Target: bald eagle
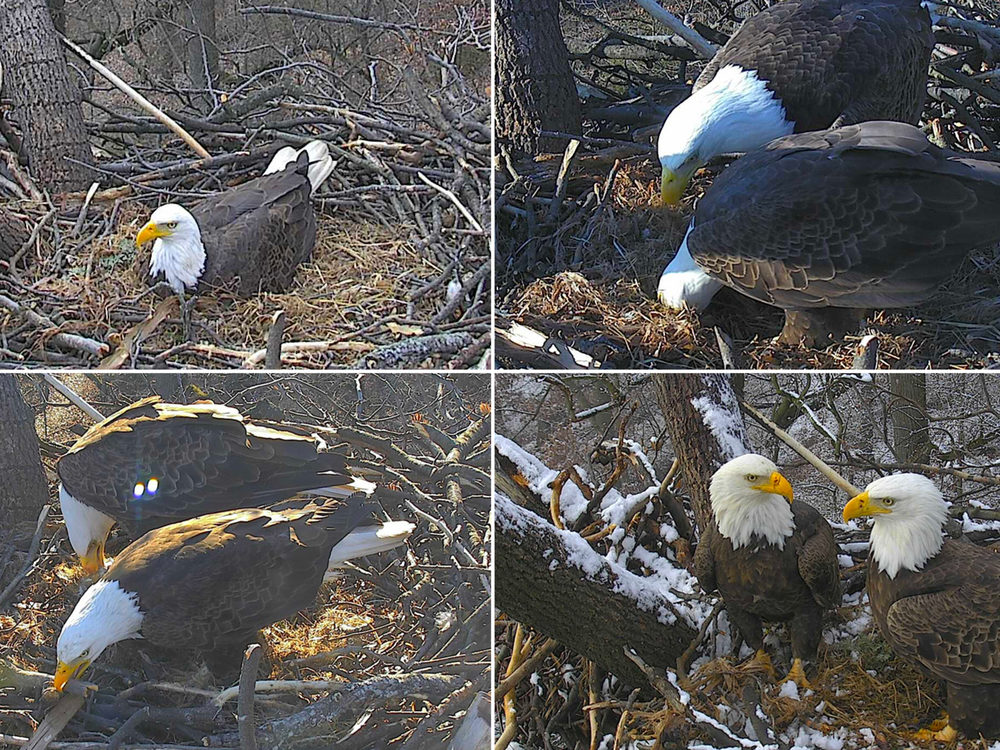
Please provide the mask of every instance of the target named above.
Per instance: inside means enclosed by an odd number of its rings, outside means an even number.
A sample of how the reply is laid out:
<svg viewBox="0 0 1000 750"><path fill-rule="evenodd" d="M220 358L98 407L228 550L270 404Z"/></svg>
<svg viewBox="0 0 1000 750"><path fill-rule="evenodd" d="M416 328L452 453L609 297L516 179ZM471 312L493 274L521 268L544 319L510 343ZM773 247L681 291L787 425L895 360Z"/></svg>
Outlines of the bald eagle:
<svg viewBox="0 0 1000 750"><path fill-rule="evenodd" d="M781 136L872 120L897 120L916 124L923 108L930 56L934 45L930 16L919 0L782 0L748 19L711 61L694 84L693 94L670 113L659 134L658 155L662 170L661 193L665 203L677 204L694 172L717 155L749 151Z"/></svg>
<svg viewBox="0 0 1000 750"><path fill-rule="evenodd" d="M244 509L203 516L153 530L129 546L102 577L86 591L63 626L57 642L56 689L62 690L68 680L79 677L110 645L126 639L141 638L155 646L204 653L227 646L248 644L259 630L312 604L324 579L346 560L388 550L404 543L415 527L405 521L375 522L371 506L353 497L280 513L258 509Z"/></svg>
<svg viewBox="0 0 1000 750"><path fill-rule="evenodd" d="M298 267L309 259L315 242L316 222L311 196L332 173L335 164L324 141L314 141L297 151L287 146L277 152L262 176L215 196L203 200L189 210L177 204L166 204L156 209L135 238L139 246L153 242L148 274L154 280L162 276L177 295L209 288L221 288L245 298L261 291L283 292L291 286Z"/></svg>
<svg viewBox="0 0 1000 750"><path fill-rule="evenodd" d="M694 560L694 571L705 592L720 591L730 618L750 647L756 650L755 658L771 672L770 659L764 648L762 621L789 621L793 663L785 680L792 680L801 687L809 687L803 663L814 660L821 637L824 611L840 604L841 598L837 548L830 525L816 509L800 501L793 503L793 488L772 461L758 454L745 454L726 463L711 477L710 492L713 519L699 541Z"/></svg>
<svg viewBox="0 0 1000 750"><path fill-rule="evenodd" d="M353 493L355 480L347 472L345 454L334 451L320 451L319 441L304 430L290 427L271 427L250 422L235 408L207 402L185 405L164 403L156 395L136 402L92 426L57 463L60 501L72 546L87 573L94 573L103 566L106 540L116 521L126 526L133 535L180 520L233 508L266 506L305 490L337 487L342 497Z"/></svg>
<svg viewBox="0 0 1000 750"><path fill-rule="evenodd" d="M723 285L785 311L785 325L778 342L809 347L843 335L863 319L865 308L907 307L926 301L972 250L1000 242L1000 164L933 146L916 127L894 122L870 122L859 125L780 138L740 159L724 171L701 200L679 251L659 280L659 298L666 306L703 308Z"/></svg>
<svg viewBox="0 0 1000 750"><path fill-rule="evenodd" d="M873 615L882 634L898 656L945 686L948 721L943 726L921 731L921 738L953 742L960 731L970 738L1000 738L1000 566L1000 556L964 540L945 539L942 531L949 512L940 492L931 480L919 474L898 474L877 479L843 507L844 522L861 517L872 516L867 587Z"/></svg>

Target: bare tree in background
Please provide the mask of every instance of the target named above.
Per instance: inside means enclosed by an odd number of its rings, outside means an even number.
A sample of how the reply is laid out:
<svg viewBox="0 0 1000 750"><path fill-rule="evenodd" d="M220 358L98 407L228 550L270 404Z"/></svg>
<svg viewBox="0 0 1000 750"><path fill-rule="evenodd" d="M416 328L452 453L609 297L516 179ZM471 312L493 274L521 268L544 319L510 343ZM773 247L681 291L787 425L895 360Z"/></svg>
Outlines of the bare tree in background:
<svg viewBox="0 0 1000 750"><path fill-rule="evenodd" d="M35 521L40 510L48 498L48 488L40 457L38 440L34 424L34 414L27 406L22 396L17 377L8 374L0 376L0 412L3 416L0 432L0 474L5 478L0 484L0 534L6 533L10 528Z"/></svg>
<svg viewBox="0 0 1000 750"><path fill-rule="evenodd" d="M24 145L34 177L48 190L55 192L83 189L92 182L92 175L85 167L93 163L82 112L80 90L71 75L45 0L0 0L0 59L6 75L5 89L14 101L14 110L24 135Z"/></svg>
<svg viewBox="0 0 1000 750"><path fill-rule="evenodd" d="M926 463L929 459L931 450L929 419L927 408L926 380L924 374L908 373L894 373L889 375L889 383L892 400L889 407L892 424L893 448L898 460L903 463Z"/></svg>
<svg viewBox="0 0 1000 750"><path fill-rule="evenodd" d="M496 128L498 141L510 151L530 154L562 148L558 140L540 138L539 133L541 129L575 133L581 132L581 108L568 58L568 53L559 23L559 0L496 0Z"/></svg>

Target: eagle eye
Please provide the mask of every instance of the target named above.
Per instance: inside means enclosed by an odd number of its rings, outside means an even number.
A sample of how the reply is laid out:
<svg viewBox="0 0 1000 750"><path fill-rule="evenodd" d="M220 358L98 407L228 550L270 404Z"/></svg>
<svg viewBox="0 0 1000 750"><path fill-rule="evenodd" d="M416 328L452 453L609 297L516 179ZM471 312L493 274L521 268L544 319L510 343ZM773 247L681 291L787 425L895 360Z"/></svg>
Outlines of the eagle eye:
<svg viewBox="0 0 1000 750"><path fill-rule="evenodd" d="M755 482L760 478L756 475L750 474L745 477L748 482Z"/></svg>
<svg viewBox="0 0 1000 750"><path fill-rule="evenodd" d="M894 498L888 497L890 498L886 498L883 500L883 504L887 507L892 506L895 502Z"/></svg>
<svg viewBox="0 0 1000 750"><path fill-rule="evenodd" d="M171 229L176 228L177 224L177 221L167 222L167 227Z"/></svg>

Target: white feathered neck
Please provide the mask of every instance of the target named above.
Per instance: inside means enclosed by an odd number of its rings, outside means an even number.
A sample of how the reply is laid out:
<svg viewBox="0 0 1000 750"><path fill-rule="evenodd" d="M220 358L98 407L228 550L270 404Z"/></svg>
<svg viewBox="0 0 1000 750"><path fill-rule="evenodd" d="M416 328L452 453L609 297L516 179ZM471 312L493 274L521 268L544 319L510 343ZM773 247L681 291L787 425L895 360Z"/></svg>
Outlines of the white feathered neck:
<svg viewBox="0 0 1000 750"><path fill-rule="evenodd" d="M85 653L88 660L93 661L109 646L124 639L139 638L143 615L140 611L137 594L124 591L117 580L101 579L88 589L78 603L63 627L57 643L57 654L59 661L68 664L77 660Z"/></svg>
<svg viewBox="0 0 1000 750"><path fill-rule="evenodd" d="M115 519L79 501L68 492L60 482L59 488L60 506L66 525L71 545L78 556L83 557L87 555L91 543L95 541L105 541L115 523Z"/></svg>
<svg viewBox="0 0 1000 750"><path fill-rule="evenodd" d="M893 579L901 569L918 571L941 550L944 543L943 528L948 515L948 507L941 493L930 479L922 475L907 473L887 476L874 481L866 488L870 501L883 502L887 497L894 500L890 513L874 515L870 539L871 553L880 570Z"/></svg>
<svg viewBox="0 0 1000 750"><path fill-rule="evenodd" d="M794 518L790 503L783 496L753 489L746 475L755 475L766 481L777 468L775 464L765 457L755 454L747 454L733 459L723 466L713 475L710 486L710 496L713 513L720 533L732 543L735 550L750 545L755 535L759 540L783 549L787 538L794 534Z"/></svg>

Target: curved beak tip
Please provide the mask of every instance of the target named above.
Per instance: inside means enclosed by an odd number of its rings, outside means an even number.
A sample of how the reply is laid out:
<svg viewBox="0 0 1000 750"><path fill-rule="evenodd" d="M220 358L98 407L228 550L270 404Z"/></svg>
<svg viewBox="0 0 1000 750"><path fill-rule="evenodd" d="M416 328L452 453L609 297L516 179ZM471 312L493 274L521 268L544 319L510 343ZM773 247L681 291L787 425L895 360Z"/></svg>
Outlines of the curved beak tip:
<svg viewBox="0 0 1000 750"><path fill-rule="evenodd" d="M845 523L849 521L867 514L868 494L865 492L854 497L844 506L842 515Z"/></svg>

